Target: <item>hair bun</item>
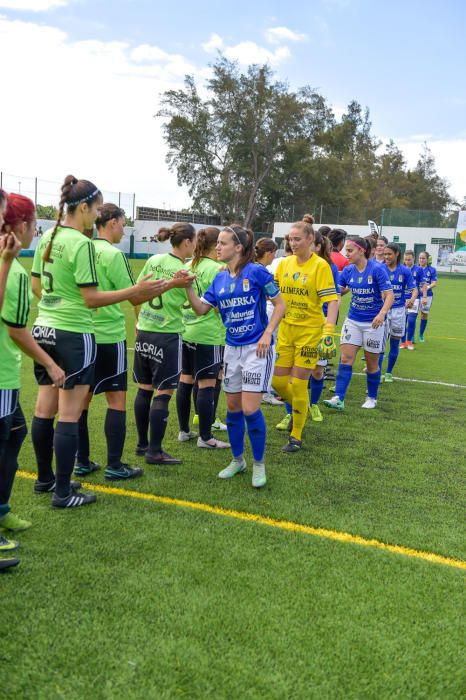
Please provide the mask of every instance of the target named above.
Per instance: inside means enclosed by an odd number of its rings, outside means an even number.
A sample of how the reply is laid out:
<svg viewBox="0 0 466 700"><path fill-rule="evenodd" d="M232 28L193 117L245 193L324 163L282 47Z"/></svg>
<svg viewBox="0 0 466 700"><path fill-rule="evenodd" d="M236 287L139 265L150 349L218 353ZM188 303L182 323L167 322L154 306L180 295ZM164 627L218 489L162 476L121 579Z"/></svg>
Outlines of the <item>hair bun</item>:
<svg viewBox="0 0 466 700"><path fill-rule="evenodd" d="M304 214L302 221L309 224L314 224L314 217L310 214Z"/></svg>

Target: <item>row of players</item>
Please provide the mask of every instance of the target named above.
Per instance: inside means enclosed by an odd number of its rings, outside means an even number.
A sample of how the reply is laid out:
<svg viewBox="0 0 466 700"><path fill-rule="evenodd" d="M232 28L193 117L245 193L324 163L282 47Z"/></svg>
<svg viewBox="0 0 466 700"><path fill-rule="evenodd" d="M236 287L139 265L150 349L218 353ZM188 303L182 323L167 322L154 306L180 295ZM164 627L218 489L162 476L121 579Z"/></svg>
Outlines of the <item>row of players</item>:
<svg viewBox="0 0 466 700"><path fill-rule="evenodd" d="M214 449L220 446L211 433L221 365L227 402L227 428L234 459L218 476L228 479L245 470L244 439L247 428L253 455L253 487L260 488L266 484L264 457L267 427L259 405L273 375L273 387L293 408L293 425L284 453L298 452L308 411L308 385L311 375L319 385L323 376L316 362L336 355L334 335L340 297L328 262L328 240L313 228L309 218L293 225L288 236L292 255L279 261L274 277L264 266L256 262L252 233L236 223L222 230L206 229L197 236L188 223L159 231L160 240L170 240L172 252L151 257L135 284L125 256L113 246L123 235L124 213L113 205L104 205L100 191L91 182L68 176L63 184L57 225L41 238L34 257L32 290L40 298L38 315L31 334L26 329L31 295L28 275L15 258L10 264L0 325L0 345L5 362L0 371L0 526L15 532L30 525L11 513L9 502L19 451L28 430L19 402L20 349L32 357L39 390L31 430L38 469L35 493L53 492L52 505L63 509L95 502L95 495L79 492L79 483L71 480L78 444L85 453L87 405L91 386L95 393L105 392L108 404L105 425L108 453L106 478L114 480L138 477L143 470L121 463L126 429L126 350L124 317L118 303L127 299L139 308L133 373L139 386L135 402L139 454L144 454L147 464L178 464L162 447L170 398L176 388L179 417L189 416L179 431L190 439L189 408L194 382L198 384L196 405L199 416L201 446ZM400 285L390 283L389 272L370 258L370 243L357 237L346 242L346 252L351 265L343 271L338 291L352 290L350 312L342 330L341 359L337 380L337 408L341 408L357 348L364 347L367 362L368 408L375 405L380 374L378 364L386 318ZM5 259L0 280L5 278L13 233L25 248L29 246L35 226L34 204L22 195L2 196ZM85 234L97 224L99 238L92 242ZM89 459L81 473L89 473L95 466ZM274 308L268 318L266 310L267 299ZM272 337L278 327L277 354ZM326 303L326 319L321 310Z"/></svg>

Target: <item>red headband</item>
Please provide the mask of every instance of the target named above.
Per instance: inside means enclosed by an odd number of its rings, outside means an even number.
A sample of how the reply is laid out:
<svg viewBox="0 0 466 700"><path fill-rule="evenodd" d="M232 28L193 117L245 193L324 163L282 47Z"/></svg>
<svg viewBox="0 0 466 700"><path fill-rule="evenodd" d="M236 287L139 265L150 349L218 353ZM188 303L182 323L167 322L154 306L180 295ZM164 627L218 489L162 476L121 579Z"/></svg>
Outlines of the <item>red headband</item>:
<svg viewBox="0 0 466 700"><path fill-rule="evenodd" d="M351 242L353 244L365 253L366 251L364 247L359 244L355 241L351 239L349 239L348 242Z"/></svg>

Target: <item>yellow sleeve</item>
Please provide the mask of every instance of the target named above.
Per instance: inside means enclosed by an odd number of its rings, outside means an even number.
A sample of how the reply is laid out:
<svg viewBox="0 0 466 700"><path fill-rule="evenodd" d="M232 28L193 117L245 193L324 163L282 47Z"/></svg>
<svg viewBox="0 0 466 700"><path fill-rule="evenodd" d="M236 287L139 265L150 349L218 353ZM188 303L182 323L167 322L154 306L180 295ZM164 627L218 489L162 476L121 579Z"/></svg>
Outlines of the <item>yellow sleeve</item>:
<svg viewBox="0 0 466 700"><path fill-rule="evenodd" d="M332 272L330 267L325 260L322 265L320 265L316 275L316 290L321 303L333 301L338 301L338 297L336 291Z"/></svg>
<svg viewBox="0 0 466 700"><path fill-rule="evenodd" d="M278 264L275 270L274 274L274 278L277 285L280 289L280 282L281 274L283 266L283 260L285 259L281 259Z"/></svg>

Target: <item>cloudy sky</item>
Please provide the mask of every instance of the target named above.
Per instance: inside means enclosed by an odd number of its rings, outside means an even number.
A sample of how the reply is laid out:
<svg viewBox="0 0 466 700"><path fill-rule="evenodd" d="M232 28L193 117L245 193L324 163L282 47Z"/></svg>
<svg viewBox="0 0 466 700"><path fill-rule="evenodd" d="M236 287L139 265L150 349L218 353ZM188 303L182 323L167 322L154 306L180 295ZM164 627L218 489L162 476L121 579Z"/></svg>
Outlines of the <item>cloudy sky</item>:
<svg viewBox="0 0 466 700"><path fill-rule="evenodd" d="M438 171L451 182L451 193L458 198L466 197L466 60L464 52L466 5L462 0L393 0L389 3L376 0L263 0L222 3L206 0L171 3L149 0L0 0L0 46L2 85L0 167L6 188L31 192L33 182L27 176L40 176L40 201L53 198L58 182L69 172L92 180L106 191L136 192L138 204L178 207L189 206L187 191L177 186L175 175L167 171L160 122L154 118L161 91L180 86L186 72L203 82L218 51L243 64L268 62L294 89L307 83L323 92L339 116L353 97L370 108L374 133L383 140L391 138L404 150L408 162L413 165L425 140L436 156ZM130 210L130 198L123 198L122 205Z"/></svg>

